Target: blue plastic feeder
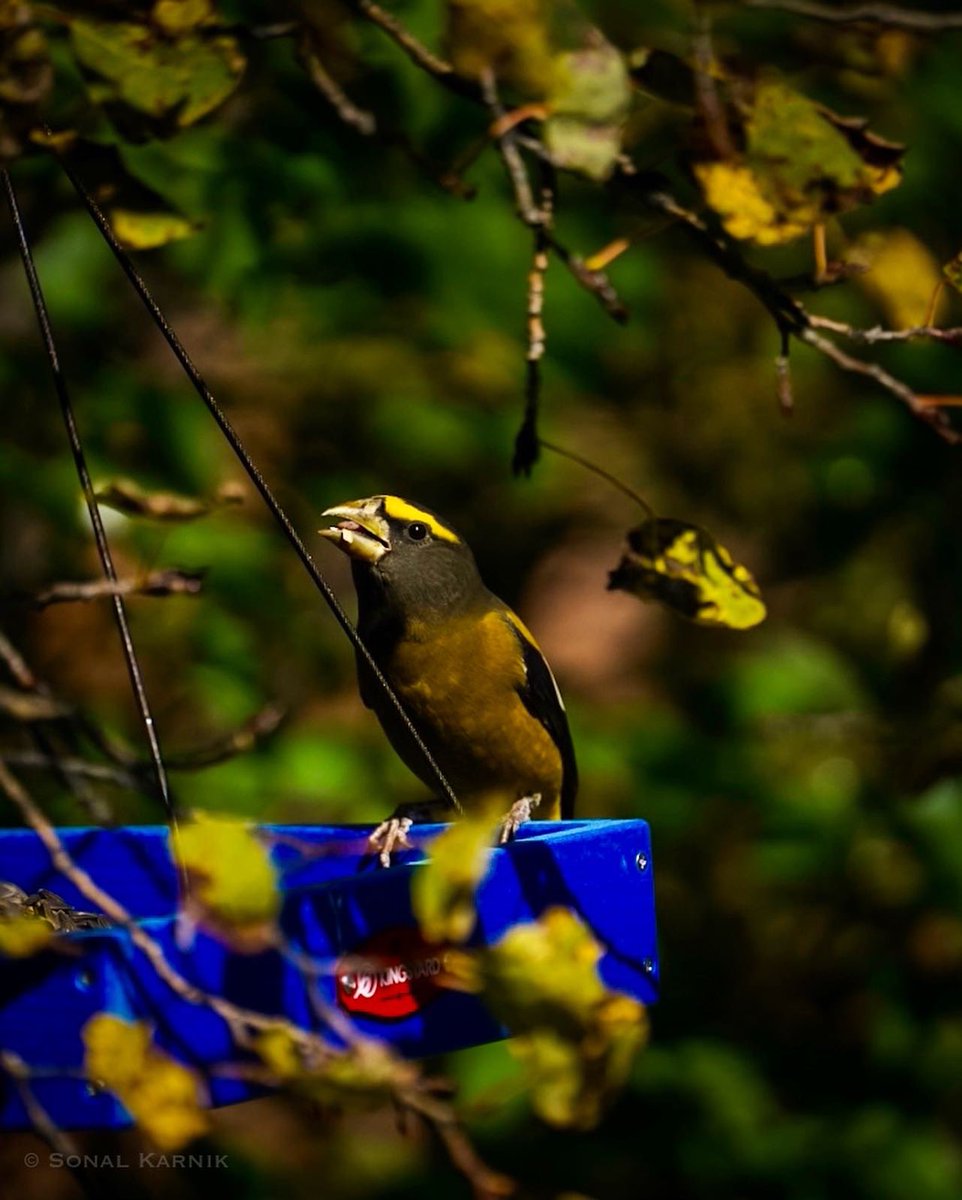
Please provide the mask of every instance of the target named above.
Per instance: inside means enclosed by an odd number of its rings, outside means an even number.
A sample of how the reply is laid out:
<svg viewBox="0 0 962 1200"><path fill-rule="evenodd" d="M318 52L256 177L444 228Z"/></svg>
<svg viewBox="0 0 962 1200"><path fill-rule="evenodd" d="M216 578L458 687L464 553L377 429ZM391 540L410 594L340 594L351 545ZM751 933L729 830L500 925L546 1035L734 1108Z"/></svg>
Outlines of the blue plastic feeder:
<svg viewBox="0 0 962 1200"><path fill-rule="evenodd" d="M316 979L323 1001L349 1015L361 1033L385 1040L406 1057L419 1057L481 1044L508 1036L477 997L438 986L439 952L421 942L410 902L410 882L427 845L444 826L416 826L416 849L400 854L386 871L362 852L368 828L265 825L264 830L283 839L271 847L283 890L281 925L291 947L332 967ZM208 1007L186 1002L170 990L123 930L107 928L60 935L54 947L30 958L0 960L0 1048L17 1053L36 1074L31 1089L57 1125L64 1129L118 1127L130 1124L128 1112L110 1095L92 1091L82 1077L82 1026L97 1011L150 1022L158 1046L208 1077L212 1106L226 1105L264 1094L257 1085L216 1072L249 1059L235 1044L227 1024ZM478 923L470 944L493 944L514 924L533 920L556 904L573 909L587 924L605 950L599 967L605 984L650 1005L657 997L658 969L650 834L644 820L532 822L506 847L497 849L477 895ZM184 947L176 939L177 878L166 827L130 827L121 829L69 828L58 831L71 857L148 929L171 963L190 982L238 1005L328 1034L301 970L275 949L245 956L198 930ZM46 850L32 830L0 830L0 879L16 883L29 894L45 887L87 912L92 906L53 866ZM0 1092L0 1128L27 1128L31 1124L14 1088ZM378 970L356 969L357 958L383 963Z"/></svg>

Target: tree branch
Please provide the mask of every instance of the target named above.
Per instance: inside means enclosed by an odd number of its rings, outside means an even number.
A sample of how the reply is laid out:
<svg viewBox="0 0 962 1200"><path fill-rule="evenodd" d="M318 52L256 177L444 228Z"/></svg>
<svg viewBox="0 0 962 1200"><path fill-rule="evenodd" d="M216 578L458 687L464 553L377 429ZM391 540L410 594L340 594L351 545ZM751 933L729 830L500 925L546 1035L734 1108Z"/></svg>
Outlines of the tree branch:
<svg viewBox="0 0 962 1200"><path fill-rule="evenodd" d="M839 334L861 344L896 343L926 339L953 345L962 345L962 327L940 328L926 325L897 330L888 329L878 326L867 329L858 328L846 323L814 314L809 314L809 322L812 327Z"/></svg>
<svg viewBox="0 0 962 1200"><path fill-rule="evenodd" d="M481 90L475 82L458 74L452 65L425 46L392 14L382 8L372 0L350 0L351 6L369 21L388 35L404 52L415 65L426 72L454 93L471 100L478 101L481 97Z"/></svg>
<svg viewBox="0 0 962 1200"><path fill-rule="evenodd" d="M742 0L743 7L776 10L832 24L864 22L913 32L930 33L962 29L962 13L956 12L939 13L913 10L883 3L863 3L846 6L819 2L815 0Z"/></svg>
<svg viewBox="0 0 962 1200"><path fill-rule="evenodd" d="M106 597L136 595L159 597L174 595L198 595L202 589L204 572L169 569L151 572L141 577L114 580L104 579L74 582L67 581L54 583L37 593L24 598L36 608L41 609L57 603L92 600Z"/></svg>
<svg viewBox="0 0 962 1200"><path fill-rule="evenodd" d="M953 429L946 414L939 407L925 401L907 385L893 376L879 365L854 358L838 347L834 342L818 333L811 327L796 335L802 341L816 349L844 370L871 378L880 386L901 400L915 416L931 426L942 439L953 445L962 444L962 434Z"/></svg>

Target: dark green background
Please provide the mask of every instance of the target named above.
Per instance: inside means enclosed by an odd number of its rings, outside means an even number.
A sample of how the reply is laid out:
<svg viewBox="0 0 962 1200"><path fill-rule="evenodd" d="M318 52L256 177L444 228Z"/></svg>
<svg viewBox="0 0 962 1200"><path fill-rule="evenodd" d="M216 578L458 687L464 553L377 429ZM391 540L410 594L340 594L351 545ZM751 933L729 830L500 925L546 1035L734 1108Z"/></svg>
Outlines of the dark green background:
<svg viewBox="0 0 962 1200"><path fill-rule="evenodd" d="M473 202L446 195L399 150L363 140L339 124L280 40L256 48L241 92L213 118L169 141L130 148L127 161L204 225L192 239L139 259L156 296L338 590L351 602L345 563L313 534L325 505L386 490L436 507L467 535L490 585L518 608L542 642L568 700L582 774L581 816L644 816L653 830L665 993L627 1091L595 1134L548 1131L531 1116L504 1045L462 1053L437 1066L457 1080L471 1132L490 1163L519 1177L530 1196L954 1200L962 1193L962 786L960 455L883 392L801 348L792 353L797 412L786 421L775 404L776 331L755 300L653 219L617 208L599 188L564 178L557 219L560 239L586 254L626 229L651 230L610 272L633 317L618 329L555 262L548 272L543 432L614 469L664 514L705 524L758 576L771 612L762 627L742 634L698 628L603 587L637 511L605 483L553 457L521 481L508 471L523 387L525 278L530 247L492 151L472 169ZM196 524L164 529L110 515L111 542L126 571L168 565L209 568L203 597L132 601L133 622L164 747L171 754L232 728L272 699L290 711L280 732L252 753L209 771L175 778L180 801L276 821L372 821L419 792L356 697L351 650L250 489L243 504ZM242 474L63 180L39 158L15 170L96 480L132 477L147 486L201 495ZM909 228L941 263L962 249L962 33L902 44L903 62L887 70L876 36L755 11L721 15L717 49L785 70L795 86L909 145L904 184L831 232L836 249L863 229ZM457 1196L467 1189L427 1142L399 1138L389 1113L340 1121L274 1100L216 1115L213 1147L230 1155L229 1173L127 1172L126 1194L291 1198ZM0 226L0 567L3 595L97 574L94 553L8 226ZM5 601L3 625L60 692L134 741L139 737L107 606L57 606L39 614ZM349 91L445 166L484 128L483 115L418 74L378 32L354 23L342 35L363 66L341 68ZM609 3L596 16L620 45L684 49L684 9ZM962 392L959 352L927 344L872 354L923 392ZM636 160L671 171L686 118L660 112L640 117ZM67 1172L23 1173L24 1139L7 1139L0 1166L25 1197L74 1195ZM804 298L811 309L868 326L885 317L853 283ZM810 269L807 243L749 255L782 277ZM396 7L428 40L437 41L437 8L422 0ZM123 821L157 819L146 799L111 797ZM72 802L33 779L58 821L81 819ZM101 1151L135 1146L128 1136L83 1139ZM962 321L956 296L945 319Z"/></svg>

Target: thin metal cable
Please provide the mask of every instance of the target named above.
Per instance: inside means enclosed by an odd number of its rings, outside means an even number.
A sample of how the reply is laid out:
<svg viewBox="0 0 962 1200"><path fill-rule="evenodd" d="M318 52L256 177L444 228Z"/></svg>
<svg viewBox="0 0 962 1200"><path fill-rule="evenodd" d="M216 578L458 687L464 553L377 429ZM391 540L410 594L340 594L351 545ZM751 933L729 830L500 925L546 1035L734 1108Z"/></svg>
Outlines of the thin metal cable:
<svg viewBox="0 0 962 1200"><path fill-rule="evenodd" d="M76 469L90 518L97 550L104 574L112 582L117 582L117 576L86 461L73 409L62 370L41 285L38 277L10 175L4 167L0 172L16 232L20 254L49 363ZM158 791L171 820L176 822L176 815L158 738L130 630L123 598L118 594L113 594L112 602L128 674L134 696L145 730Z"/></svg>
<svg viewBox="0 0 962 1200"><path fill-rule="evenodd" d="M324 578L309 552L224 413L214 398L181 342L156 303L129 256L116 238L106 218L88 191L64 159L57 159L116 258L208 410L339 624L394 707L445 797L456 811L463 815L463 808L450 784L394 691Z"/></svg>

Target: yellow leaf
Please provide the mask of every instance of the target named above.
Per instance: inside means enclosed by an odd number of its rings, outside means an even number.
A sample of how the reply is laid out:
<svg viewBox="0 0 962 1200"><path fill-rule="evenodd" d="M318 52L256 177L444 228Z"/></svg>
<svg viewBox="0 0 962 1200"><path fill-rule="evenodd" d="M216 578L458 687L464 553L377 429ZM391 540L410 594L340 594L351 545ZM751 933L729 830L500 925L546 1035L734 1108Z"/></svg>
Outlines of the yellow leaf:
<svg viewBox="0 0 962 1200"><path fill-rule="evenodd" d="M196 227L192 222L176 213L167 211L143 212L113 207L108 213L111 226L118 240L127 248L140 250L157 248L176 240L180 240L191 235Z"/></svg>
<svg viewBox="0 0 962 1200"><path fill-rule="evenodd" d="M176 854L187 875L189 886L188 909L200 923L213 930L241 952L257 952L272 944L276 937L275 922L280 906L275 869L268 852L249 822L238 818L195 811L190 822L181 824L175 834Z"/></svg>
<svg viewBox="0 0 962 1200"><path fill-rule="evenodd" d="M757 585L747 568L734 562L729 552L700 527L669 518L652 518L628 533L629 548L609 578L609 589L624 590L644 600L657 600L681 615L698 623L743 630L755 626L765 618L766 609Z"/></svg>
<svg viewBox="0 0 962 1200"><path fill-rule="evenodd" d="M287 1081L296 1077L302 1071L303 1066L297 1044L287 1029L281 1026L259 1032L255 1038L255 1049L272 1074L282 1081Z"/></svg>
<svg viewBox="0 0 962 1200"><path fill-rule="evenodd" d="M644 1008L630 997L607 990L596 969L602 950L588 928L568 909L554 908L546 911L537 922L512 927L497 944L476 955L484 999L515 1036L510 1045L524 1066L535 1109L543 1119L558 1126L586 1129L596 1125L606 1101L625 1080L634 1055L647 1038L647 1020Z"/></svg>
<svg viewBox="0 0 962 1200"><path fill-rule="evenodd" d="M207 1131L210 1122L201 1106L202 1084L198 1075L154 1046L147 1026L144 1022L128 1021L109 1013L98 1013L89 1019L82 1032L85 1049L84 1071L90 1080L114 1093L127 1109L138 1125L163 1150L174 1150Z"/></svg>
<svg viewBox="0 0 962 1200"><path fill-rule="evenodd" d="M895 329L911 328L925 323L936 291L943 277L936 259L912 233L904 228L865 234L849 251L849 258L866 263L869 268L855 276L857 285L876 301L883 311L890 326Z"/></svg>
<svg viewBox="0 0 962 1200"><path fill-rule="evenodd" d="M728 80L721 93L729 98L724 113L725 125L744 149L722 161L716 149L709 160L693 164L708 204L716 210L730 235L768 245L789 241L831 217L866 202L900 183L903 147L872 134L862 119L843 117L794 90L772 73L748 87L744 81Z"/></svg>
<svg viewBox="0 0 962 1200"><path fill-rule="evenodd" d="M50 924L33 915L12 913L13 914L0 916L0 956L12 958L28 957L44 949L54 937L54 930Z"/></svg>
<svg viewBox="0 0 962 1200"><path fill-rule="evenodd" d="M722 162L694 164L694 171L702 188L707 204L718 213L727 232L735 238L754 241L761 245L774 245L793 240L808 230L817 218L817 211L811 206L806 212L789 215L778 212L775 207L763 194L751 169L743 164Z"/></svg>
<svg viewBox="0 0 962 1200"><path fill-rule="evenodd" d="M274 1077L316 1102L340 1108L365 1109L379 1106L392 1098L399 1090L412 1084L416 1077L416 1068L398 1057L386 1043L367 1039L359 1040L342 1051L307 1043L298 1043L282 1025L259 1033L254 1040L254 1048Z"/></svg>
<svg viewBox="0 0 962 1200"><path fill-rule="evenodd" d="M487 868L496 827L489 820L466 817L452 823L432 844L429 861L416 872L412 885L412 905L423 935L430 943L462 942L470 935L475 923L474 896Z"/></svg>

